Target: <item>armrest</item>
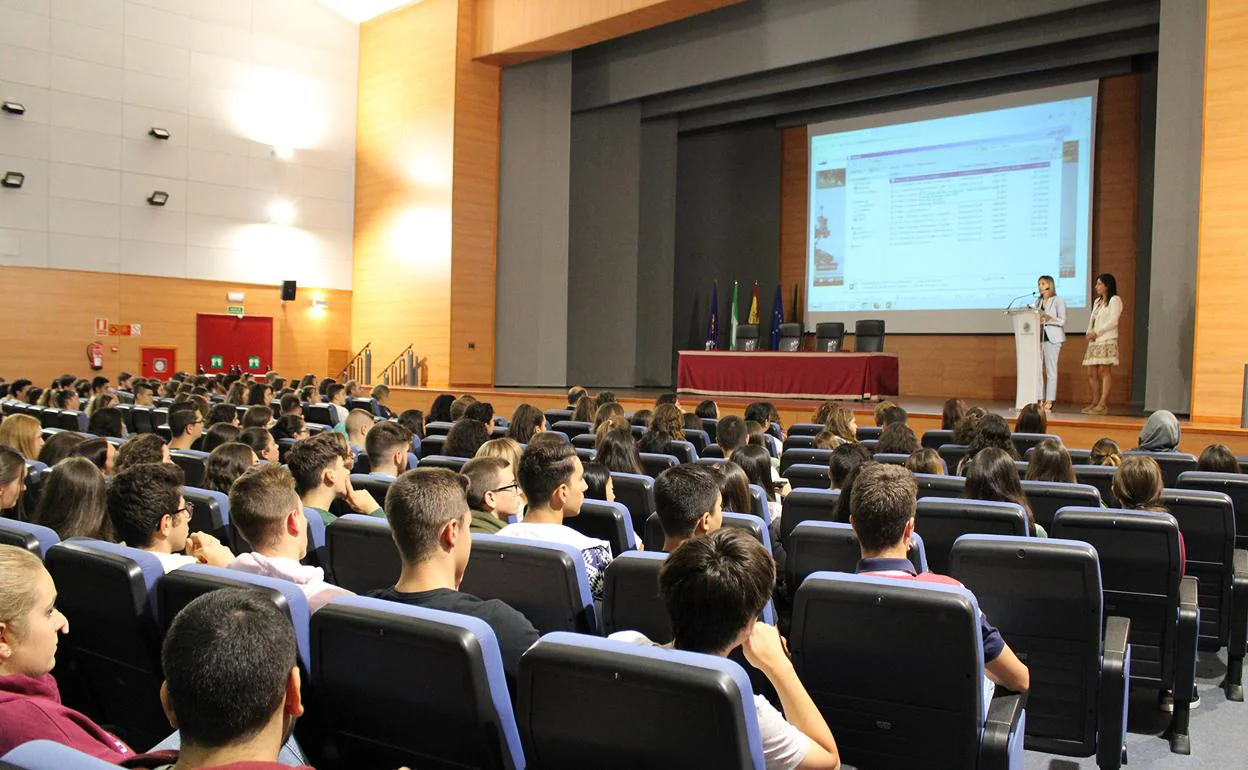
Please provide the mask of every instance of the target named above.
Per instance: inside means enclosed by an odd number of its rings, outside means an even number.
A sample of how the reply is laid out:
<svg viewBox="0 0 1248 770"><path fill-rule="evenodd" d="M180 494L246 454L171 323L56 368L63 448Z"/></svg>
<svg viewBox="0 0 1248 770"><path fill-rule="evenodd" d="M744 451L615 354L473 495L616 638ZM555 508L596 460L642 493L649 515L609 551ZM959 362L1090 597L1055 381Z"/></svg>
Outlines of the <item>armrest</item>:
<svg viewBox="0 0 1248 770"><path fill-rule="evenodd" d="M985 723L981 746L979 767L983 770L1007 770L1011 767L1010 756L1012 749L1017 748L1021 762L1022 741L1020 739L1025 727L1025 709L1027 693L996 695L991 701Z"/></svg>
<svg viewBox="0 0 1248 770"><path fill-rule="evenodd" d="M1238 655L1242 656L1248 644L1248 550L1236 549L1233 553L1232 600L1230 630L1228 645L1228 653L1233 656Z"/></svg>
<svg viewBox="0 0 1248 770"><path fill-rule="evenodd" d="M1117 616L1109 616L1106 621L1102 660L1098 690L1098 719L1097 764L1101 770L1115 770L1121 766L1127 727L1127 710L1130 670L1129 619Z"/></svg>
<svg viewBox="0 0 1248 770"><path fill-rule="evenodd" d="M1194 683L1199 621L1199 609L1197 601L1198 581L1196 577L1186 576L1180 582L1177 628L1174 693L1176 708L1180 705L1185 707L1190 701Z"/></svg>

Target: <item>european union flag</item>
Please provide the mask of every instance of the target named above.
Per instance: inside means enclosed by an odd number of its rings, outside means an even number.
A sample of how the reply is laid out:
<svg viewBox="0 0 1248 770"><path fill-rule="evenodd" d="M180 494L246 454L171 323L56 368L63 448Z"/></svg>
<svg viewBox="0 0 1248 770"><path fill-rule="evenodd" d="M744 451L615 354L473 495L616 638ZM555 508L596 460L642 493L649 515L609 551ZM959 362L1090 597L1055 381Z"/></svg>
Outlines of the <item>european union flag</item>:
<svg viewBox="0 0 1248 770"><path fill-rule="evenodd" d="M778 283L775 295L775 300L771 323L771 330L770 349L774 350L778 350L781 333L780 327L784 322L782 295L782 288Z"/></svg>

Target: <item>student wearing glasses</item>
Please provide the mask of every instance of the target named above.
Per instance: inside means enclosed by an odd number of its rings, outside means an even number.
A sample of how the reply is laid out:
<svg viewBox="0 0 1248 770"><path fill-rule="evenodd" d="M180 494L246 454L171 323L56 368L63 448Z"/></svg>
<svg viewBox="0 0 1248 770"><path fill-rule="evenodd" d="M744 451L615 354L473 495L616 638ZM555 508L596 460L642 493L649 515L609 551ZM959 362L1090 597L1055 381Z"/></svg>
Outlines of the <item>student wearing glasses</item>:
<svg viewBox="0 0 1248 770"><path fill-rule="evenodd" d="M168 448L175 450L184 449L191 449L193 444L203 434L203 418L201 412L194 408L171 410L168 418L168 422L172 437Z"/></svg>
<svg viewBox="0 0 1248 770"><path fill-rule="evenodd" d="M514 471L507 461L497 457L478 457L464 464L461 472L468 480L467 500L472 513L471 531L475 533L496 534L508 524L507 517L521 513L522 502L519 485L515 478Z"/></svg>
<svg viewBox="0 0 1248 770"><path fill-rule="evenodd" d="M234 558L232 552L214 537L202 532L191 533L189 526L193 513L193 505L184 499L181 490L184 478L182 471L175 465L159 464L139 464L116 475L108 485L107 498L108 514L117 537L124 544L153 554L168 572L188 564L201 563L224 567Z"/></svg>

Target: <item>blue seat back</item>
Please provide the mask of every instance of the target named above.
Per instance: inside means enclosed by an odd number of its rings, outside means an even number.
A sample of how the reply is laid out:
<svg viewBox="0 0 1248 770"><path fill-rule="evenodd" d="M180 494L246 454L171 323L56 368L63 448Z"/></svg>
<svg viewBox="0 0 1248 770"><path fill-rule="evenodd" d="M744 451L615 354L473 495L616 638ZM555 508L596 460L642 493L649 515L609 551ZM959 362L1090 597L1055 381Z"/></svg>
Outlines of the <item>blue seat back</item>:
<svg viewBox="0 0 1248 770"><path fill-rule="evenodd" d="M1232 499L1223 492L1191 489L1164 489L1161 503L1176 519L1184 540L1186 560L1186 574L1199 580L1198 600L1199 612L1199 644L1201 649L1215 651L1227 645L1231 630L1232 589L1234 580L1234 551L1237 531Z"/></svg>
<svg viewBox="0 0 1248 770"><path fill-rule="evenodd" d="M951 472L957 472L962 461L965 457L968 451L969 447L966 445L947 443L937 448L937 452Z"/></svg>
<svg viewBox="0 0 1248 770"><path fill-rule="evenodd" d="M569 545L495 535L473 534L470 559L459 589L483 599L500 599L524 615L542 633L561 630L597 634L599 627L582 552Z"/></svg>
<svg viewBox="0 0 1248 770"><path fill-rule="evenodd" d="M432 421L425 424L425 436L444 436L448 434L453 424L452 422L440 421Z"/></svg>
<svg viewBox="0 0 1248 770"><path fill-rule="evenodd" d="M833 450L810 448L812 449L789 449L781 453L779 471L783 476L789 467L796 464L806 464L828 466Z"/></svg>
<svg viewBox="0 0 1248 770"><path fill-rule="evenodd" d="M385 497L394 481L392 478L377 475L353 473L350 478L353 489L363 489L368 491L380 506L384 506Z"/></svg>
<svg viewBox="0 0 1248 770"><path fill-rule="evenodd" d="M1165 487L1176 487L1180 475L1185 472L1198 471L1198 461L1194 455L1182 452L1152 452L1137 450L1130 450L1123 453L1124 456L1141 455L1153 458L1160 466Z"/></svg>
<svg viewBox="0 0 1248 770"><path fill-rule="evenodd" d="M1053 434L1044 434L1015 432L1011 434L1011 439L1020 457L1025 457L1028 451L1046 440L1053 440L1060 444L1061 440L1060 436Z"/></svg>
<svg viewBox="0 0 1248 770"><path fill-rule="evenodd" d="M799 463L789 466L782 476L790 482L790 486L794 490L807 488L825 490L830 488L829 468L826 464L822 465Z"/></svg>
<svg viewBox="0 0 1248 770"><path fill-rule="evenodd" d="M184 473L186 486L197 488L202 488L205 475L205 463L209 453L197 450L186 449L184 450L170 450L170 456L173 462L181 468Z"/></svg>
<svg viewBox="0 0 1248 770"><path fill-rule="evenodd" d="M60 538L55 531L47 527L7 518L0 518L0 544L16 546L25 549L44 559L50 548L60 542Z"/></svg>
<svg viewBox="0 0 1248 770"><path fill-rule="evenodd" d="M614 559L606 570L603 595L602 618L603 634L609 634L626 630L638 631L658 644L665 644L671 641L673 635L667 612L658 594L658 574L667 557L666 553L648 550L627 552Z"/></svg>
<svg viewBox="0 0 1248 770"><path fill-rule="evenodd" d="M578 435L593 433L593 426L592 422L587 422L568 420L562 420L551 424L550 429L563 433L571 439Z"/></svg>
<svg viewBox="0 0 1248 770"><path fill-rule="evenodd" d="M948 575L949 557L954 542L964 534L992 534L1025 536L1029 534L1028 520L1022 507L1014 503L932 497L918 500L915 530L923 536L930 568L933 572Z"/></svg>
<svg viewBox="0 0 1248 770"><path fill-rule="evenodd" d="M305 422L314 423L330 427L336 426L335 412L329 404L305 404L303 407L303 414Z"/></svg>
<svg viewBox="0 0 1248 770"><path fill-rule="evenodd" d="M807 520L797 525L786 540L786 554L785 575L790 597L809 575L821 571L854 573L862 556L859 541L851 525L845 523ZM907 555L919 574L928 570L923 538L915 532Z"/></svg>
<svg viewBox="0 0 1248 770"><path fill-rule="evenodd" d="M780 526L781 539L786 541L792 531L803 521L834 521L840 494L840 490L796 488L786 497L782 508Z"/></svg>
<svg viewBox="0 0 1248 770"><path fill-rule="evenodd" d="M444 447L446 439L445 435L428 434L421 440L420 451L420 458L442 455L442 451Z"/></svg>
<svg viewBox="0 0 1248 770"><path fill-rule="evenodd" d="M91 756L68 746L48 740L35 740L23 744L11 750L0 759L0 767L10 767L19 770L116 770L117 765Z"/></svg>
<svg viewBox="0 0 1248 770"><path fill-rule="evenodd" d="M458 473L462 468L471 458L458 457L438 454L440 455L425 455L419 461L418 467L432 467L448 469Z"/></svg>
<svg viewBox="0 0 1248 770"><path fill-rule="evenodd" d="M795 423L790 425L787 434L789 437L798 436L814 436L825 429L825 425L820 423Z"/></svg>
<svg viewBox="0 0 1248 770"><path fill-rule="evenodd" d="M1098 507L1103 504L1098 490L1093 485L1022 480L1022 488L1036 522L1048 530L1057 511L1066 507Z"/></svg>
<svg viewBox="0 0 1248 770"><path fill-rule="evenodd" d="M1235 514L1236 548L1248 548L1248 474L1238 473L1219 473L1195 471L1180 473L1177 488L1221 492L1227 495L1231 498Z"/></svg>
<svg viewBox="0 0 1248 770"><path fill-rule="evenodd" d="M385 519L366 515L348 514L332 522L325 530L328 571L332 574L337 585L357 593L384 589L395 585L401 573L402 561L392 537L391 528Z"/></svg>
<svg viewBox="0 0 1248 770"><path fill-rule="evenodd" d="M337 598L316 613L311 620L312 674L321 711L340 762L349 767L466 767L511 769L526 767L496 636L488 624L474 617L362 597Z"/></svg>
<svg viewBox="0 0 1248 770"><path fill-rule="evenodd" d="M613 557L636 547L636 540L629 511L622 503L608 501L584 499L579 514L564 521L566 525L589 537L609 542Z"/></svg>
<svg viewBox="0 0 1248 770"><path fill-rule="evenodd" d="M328 579L333 581L333 572L328 568L326 527L323 519L319 513L308 508L304 508L304 513L307 524L307 550L303 563L323 568ZM235 553L242 553L241 547ZM245 545L245 541L240 539L240 543Z"/></svg>
<svg viewBox="0 0 1248 770"><path fill-rule="evenodd" d="M917 498L932 497L944 497L949 498L960 497L965 491L965 477L956 476L915 473L914 476L918 487ZM952 468L957 466L947 463L947 467Z"/></svg>
<svg viewBox="0 0 1248 770"><path fill-rule="evenodd" d="M784 441L782 445L782 451L787 451L791 449L812 449L816 448L815 439L815 435L803 435L790 433Z"/></svg>
<svg viewBox="0 0 1248 770"><path fill-rule="evenodd" d="M873 455L873 460L880 463L904 466L910 455L898 453L882 453L878 452Z"/></svg>
<svg viewBox="0 0 1248 770"><path fill-rule="evenodd" d="M952 444L953 430L934 430L925 431L920 439L921 447L926 448L938 449L945 444Z"/></svg>
<svg viewBox="0 0 1248 770"><path fill-rule="evenodd" d="M1074 464L1074 469L1077 483L1084 484L1095 487L1099 493L1102 503L1109 507L1117 507L1118 503L1112 492L1112 481L1117 470L1117 466L1105 466L1081 464Z"/></svg>
<svg viewBox="0 0 1248 770"><path fill-rule="evenodd" d="M194 508L189 527L191 532L204 532L214 536L224 544L236 550L235 545L238 540L230 524L228 495L220 492L195 487L190 484L182 487L183 499L193 504Z"/></svg>
<svg viewBox="0 0 1248 770"><path fill-rule="evenodd" d="M611 472L611 477L617 502L621 503L629 510L634 531L644 533L647 518L656 511L654 491L654 477L646 475Z"/></svg>
<svg viewBox="0 0 1248 770"><path fill-rule="evenodd" d="M547 634L522 657L517 705L517 720L528 760L533 767L584 767L591 750L595 767L703 767L727 770L762 770L764 762L752 692L746 674L737 664L722 658L564 633ZM690 736L715 736L714 740L689 740Z"/></svg>
<svg viewBox="0 0 1248 770"><path fill-rule="evenodd" d="M664 471L681 463L674 455L642 452L639 454L641 463L644 473L652 478L656 478Z"/></svg>

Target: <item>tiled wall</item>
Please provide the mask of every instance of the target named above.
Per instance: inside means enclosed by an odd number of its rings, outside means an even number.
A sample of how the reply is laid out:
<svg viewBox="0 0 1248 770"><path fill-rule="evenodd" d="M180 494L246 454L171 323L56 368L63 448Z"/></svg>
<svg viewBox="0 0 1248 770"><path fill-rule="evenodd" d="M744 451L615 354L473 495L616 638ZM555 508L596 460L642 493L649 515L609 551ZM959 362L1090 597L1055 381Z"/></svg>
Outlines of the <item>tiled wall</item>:
<svg viewBox="0 0 1248 770"><path fill-rule="evenodd" d="M22 190L0 189L0 264L259 283L293 279L305 286L351 289L358 27L314 0L0 0L0 99L25 104L25 116L0 114L0 174L12 170L27 175ZM145 199L154 189L170 193L166 207L149 206ZM170 131L167 142L147 136L153 125ZM294 220L286 225L280 215L293 209Z"/></svg>

